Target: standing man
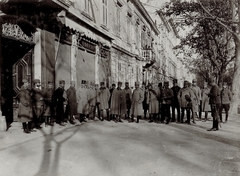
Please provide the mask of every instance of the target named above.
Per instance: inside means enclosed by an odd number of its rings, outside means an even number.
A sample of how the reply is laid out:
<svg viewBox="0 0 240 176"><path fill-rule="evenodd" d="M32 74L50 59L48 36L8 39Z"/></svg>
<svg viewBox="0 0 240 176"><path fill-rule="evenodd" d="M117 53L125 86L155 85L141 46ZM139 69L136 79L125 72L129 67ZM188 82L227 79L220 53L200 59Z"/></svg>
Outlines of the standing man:
<svg viewBox="0 0 240 176"><path fill-rule="evenodd" d="M23 132L28 134L30 133L31 125L32 119L33 121L32 102L31 93L29 89L29 84L28 80L24 79L22 80L23 84L19 92L19 100L20 98L18 113L18 122L22 122Z"/></svg>
<svg viewBox="0 0 240 176"><path fill-rule="evenodd" d="M111 112L111 100L112 94L115 88L116 88L116 84L112 84L112 86L110 90L110 94L109 103L109 108ZM114 119L113 118L113 116L110 112L110 120Z"/></svg>
<svg viewBox="0 0 240 176"><path fill-rule="evenodd" d="M199 112L200 112L200 103L202 98L201 97L201 92L200 88L196 85L196 79L193 79L192 81L192 85L191 89L192 89L194 94L196 98L195 100L195 104L193 104L193 112L194 110L193 114L193 119L195 119L194 117L197 117Z"/></svg>
<svg viewBox="0 0 240 176"><path fill-rule="evenodd" d="M32 90L33 107L34 116L35 128L37 129L41 129L42 127L40 126L42 122L42 118L44 110L44 98L42 90L40 89L41 83L40 85L40 80L38 79L34 79L33 82L34 86Z"/></svg>
<svg viewBox="0 0 240 176"><path fill-rule="evenodd" d="M209 103L211 107L211 111L213 119L213 121L212 128L207 131L216 131L220 128L218 128L219 124L219 110L221 101L220 96L220 92L219 88L214 81L214 79L213 78L209 78L209 83L208 81L209 86L211 86L210 92L209 92L208 96L210 97L209 102Z"/></svg>
<svg viewBox="0 0 240 176"><path fill-rule="evenodd" d="M124 87L123 91L125 95L126 101L122 103L125 104L126 108L126 112L125 119L129 119L130 117L131 102L132 100L131 101L132 97L132 92L129 86L129 82L125 82L125 89Z"/></svg>
<svg viewBox="0 0 240 176"><path fill-rule="evenodd" d="M172 90L174 95L172 103L172 122L180 122L180 108L178 98L178 94L181 88L178 86L177 79L174 79L173 82L173 87L171 88ZM177 120L175 117L175 108L177 111Z"/></svg>
<svg viewBox="0 0 240 176"><path fill-rule="evenodd" d="M200 105L201 103L201 112L199 116L200 120L201 118L202 112L205 112L205 118L201 121L206 122L208 118L208 112L212 110L211 109L209 102L209 98L208 95L210 91L210 89L207 82L204 82L204 84L201 95L202 99Z"/></svg>
<svg viewBox="0 0 240 176"><path fill-rule="evenodd" d="M169 123L171 118L170 111L170 107L172 103L172 100L174 96L172 89L169 88L169 83L170 82L166 81L164 83L164 88L162 92L161 99L162 97L162 110L161 123L163 123L165 119L166 120L166 124L168 124Z"/></svg>
<svg viewBox="0 0 240 176"><path fill-rule="evenodd" d="M89 92L87 88L87 84L85 83L88 83L84 80L82 80L81 85L81 87L78 87L77 94L77 101L78 105L77 106L77 112L79 115L79 121L82 122L87 122L86 119L88 117L89 113L89 107L90 109L89 104L90 106L89 102L90 98Z"/></svg>
<svg viewBox="0 0 240 176"><path fill-rule="evenodd" d="M147 94L147 104L149 104L149 108L150 122L149 120L150 124L152 122L156 122L157 124L157 117L159 110L159 105L160 93L159 89L154 89L152 85L150 84L148 85L149 89L149 90Z"/></svg>
<svg viewBox="0 0 240 176"><path fill-rule="evenodd" d="M190 113L191 107L187 106L191 103L191 98L194 97L193 93L191 89L189 87L188 81L184 81L184 85L183 85L184 87L180 89L179 93L178 94L178 99L181 110L181 121L179 122L183 123L185 111L186 109L186 113L187 119L186 123L190 124ZM188 97L187 99L185 98Z"/></svg>
<svg viewBox="0 0 240 176"><path fill-rule="evenodd" d="M121 88L122 84L122 82L118 82L118 84L117 88L113 90L111 100L110 114L112 114L115 119L116 124L118 122L124 122L121 120L121 116L126 114L126 110L125 103L124 104L122 103L126 101L124 93Z"/></svg>
<svg viewBox="0 0 240 176"><path fill-rule="evenodd" d="M45 126L49 125L52 126L53 126L53 123L51 117L52 119L54 115L54 111L53 94L54 94L53 83L52 81L48 81L48 86L45 90L44 88L44 97L45 107L46 105L45 111L43 115L45 118Z"/></svg>
<svg viewBox="0 0 240 176"><path fill-rule="evenodd" d="M219 111L220 119L221 123L223 121L222 118L222 111L224 108L225 114L225 123L227 123L228 118L228 114L230 107L230 103L232 99L232 93L228 88L227 82L224 82L223 85L223 89L221 91L220 95L221 101L221 105Z"/></svg>
<svg viewBox="0 0 240 176"><path fill-rule="evenodd" d="M56 123L57 123L62 126L65 126L64 122L63 124L64 116L64 102L66 101L66 97L64 96L65 88L64 90L65 85L65 81L64 80L60 80L59 83L59 87L55 90L54 95L54 97L56 105Z"/></svg>
<svg viewBox="0 0 240 176"><path fill-rule="evenodd" d="M140 88L140 84L139 82L135 82L135 90L133 91L132 98L131 111L131 115L132 117L130 122L134 122L134 117L137 117L137 123L139 123L139 120L141 117L143 109L142 107L142 103L144 99L144 94L142 90Z"/></svg>
<svg viewBox="0 0 240 176"><path fill-rule="evenodd" d="M101 120L104 121L104 115L105 113L104 114L105 110L107 115L107 120L110 120L109 115L109 107L108 102L110 97L110 93L108 88L106 87L104 82L101 82L100 85L99 104L100 102L99 106L101 113Z"/></svg>
<svg viewBox="0 0 240 176"><path fill-rule="evenodd" d="M74 117L73 116L77 114L77 100L76 96L75 81L71 81L70 84L69 90L68 88L66 92L67 94L68 106L67 110L68 108L68 116L70 116L70 118L69 122L74 125L75 124L74 119Z"/></svg>
<svg viewBox="0 0 240 176"><path fill-rule="evenodd" d="M163 90L163 86L161 81L158 85L158 88L160 92L159 106L159 110L158 117L157 116L158 120L156 121L161 121L161 118L162 114L161 116L162 112L162 101L161 97Z"/></svg>

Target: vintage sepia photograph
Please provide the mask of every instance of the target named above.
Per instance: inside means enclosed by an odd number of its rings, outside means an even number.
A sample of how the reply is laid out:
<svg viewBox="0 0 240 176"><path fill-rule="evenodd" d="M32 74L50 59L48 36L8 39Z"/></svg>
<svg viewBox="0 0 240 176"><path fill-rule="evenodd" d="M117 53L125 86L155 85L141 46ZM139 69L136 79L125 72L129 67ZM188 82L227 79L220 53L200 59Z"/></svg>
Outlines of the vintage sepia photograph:
<svg viewBox="0 0 240 176"><path fill-rule="evenodd" d="M240 0L0 0L0 176L240 176Z"/></svg>

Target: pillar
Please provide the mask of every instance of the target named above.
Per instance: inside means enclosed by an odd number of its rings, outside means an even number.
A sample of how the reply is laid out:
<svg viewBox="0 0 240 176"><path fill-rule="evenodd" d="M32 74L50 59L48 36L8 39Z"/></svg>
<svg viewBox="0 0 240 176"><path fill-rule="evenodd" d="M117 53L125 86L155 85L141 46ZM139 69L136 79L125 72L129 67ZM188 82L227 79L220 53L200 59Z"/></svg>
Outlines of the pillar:
<svg viewBox="0 0 240 176"><path fill-rule="evenodd" d="M77 61L76 59L78 46L77 45L77 37L76 35L72 35L72 39L71 52L71 81L75 81L76 85L79 85L77 84L77 80L76 65L76 61Z"/></svg>

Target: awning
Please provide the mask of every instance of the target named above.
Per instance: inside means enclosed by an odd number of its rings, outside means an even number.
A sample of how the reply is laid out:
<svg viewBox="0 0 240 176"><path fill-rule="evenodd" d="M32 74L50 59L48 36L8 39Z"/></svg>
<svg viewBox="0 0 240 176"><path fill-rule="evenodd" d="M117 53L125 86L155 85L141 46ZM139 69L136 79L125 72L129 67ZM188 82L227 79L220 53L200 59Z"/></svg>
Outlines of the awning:
<svg viewBox="0 0 240 176"><path fill-rule="evenodd" d="M97 41L103 44L103 46L106 46L111 47L111 43L107 40L103 38L102 37L97 35L88 29L80 25L74 21L68 18L66 18L65 21L65 25L70 28L73 28L71 29L81 32L79 33L83 32L86 37Z"/></svg>

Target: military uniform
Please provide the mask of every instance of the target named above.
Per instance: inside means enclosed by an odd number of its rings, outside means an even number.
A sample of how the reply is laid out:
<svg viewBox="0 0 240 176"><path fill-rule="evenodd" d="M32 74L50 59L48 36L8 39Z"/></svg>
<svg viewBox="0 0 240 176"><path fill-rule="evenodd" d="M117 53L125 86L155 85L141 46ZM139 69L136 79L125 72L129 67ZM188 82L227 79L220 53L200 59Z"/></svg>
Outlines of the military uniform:
<svg viewBox="0 0 240 176"><path fill-rule="evenodd" d="M67 91L66 90L68 103L67 105L68 115L70 116L70 120L68 121L72 124L75 124L74 119L74 117L73 116L77 114L77 99L75 86L75 82L73 81L71 81L71 85Z"/></svg>
<svg viewBox="0 0 240 176"><path fill-rule="evenodd" d="M44 108L45 103L44 105L44 99L43 92L39 87L39 86L36 87L35 86L32 90L33 107L34 117L35 126L38 130L39 129L41 128L42 118L45 106ZM34 79L33 81L34 85L39 85L40 84L40 80L38 79Z"/></svg>
<svg viewBox="0 0 240 176"><path fill-rule="evenodd" d="M172 90L174 95L172 103L172 122L176 122L174 121L180 122L180 108L179 104L178 97L177 97L179 92L181 88L177 85L175 85L171 88ZM175 78L173 81L173 84L177 84L177 80ZM177 120L175 117L175 108L177 111Z"/></svg>
<svg viewBox="0 0 240 176"><path fill-rule="evenodd" d="M59 84L63 86L60 86L55 90L54 95L54 101L56 104L56 122L62 126L64 125L63 123L64 117L65 107L64 109L66 98L65 96L64 98L64 92L65 92L64 88L65 82L64 80L61 80L60 79Z"/></svg>
<svg viewBox="0 0 240 176"><path fill-rule="evenodd" d="M49 87L45 89L43 95L44 95L45 109L43 116L45 117L45 125L51 125L51 126L53 125L52 120L53 116L55 115L54 108L53 96L54 92L53 86L53 82L49 81L48 83Z"/></svg>

